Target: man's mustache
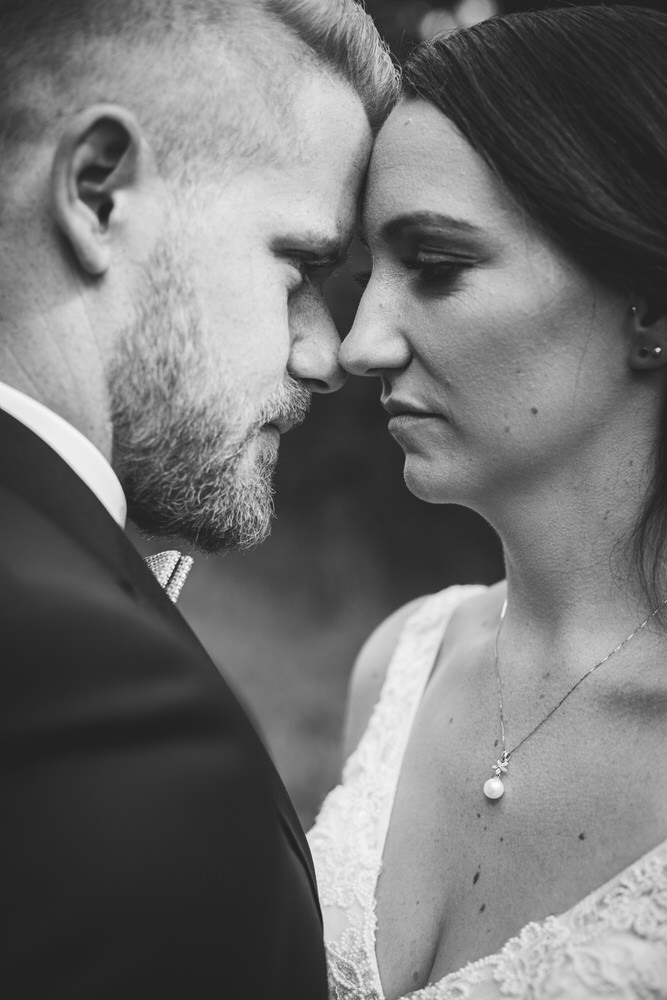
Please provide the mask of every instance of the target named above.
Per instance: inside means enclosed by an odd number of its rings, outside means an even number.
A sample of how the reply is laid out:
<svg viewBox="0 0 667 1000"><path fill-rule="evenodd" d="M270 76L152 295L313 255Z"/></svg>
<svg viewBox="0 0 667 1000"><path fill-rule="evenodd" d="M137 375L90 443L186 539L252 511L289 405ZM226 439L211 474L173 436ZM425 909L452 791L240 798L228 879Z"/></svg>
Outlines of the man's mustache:
<svg viewBox="0 0 667 1000"><path fill-rule="evenodd" d="M310 407L312 394L304 385L288 375L278 390L267 399L259 413L256 422L258 428L267 424L271 424L296 426L304 421Z"/></svg>

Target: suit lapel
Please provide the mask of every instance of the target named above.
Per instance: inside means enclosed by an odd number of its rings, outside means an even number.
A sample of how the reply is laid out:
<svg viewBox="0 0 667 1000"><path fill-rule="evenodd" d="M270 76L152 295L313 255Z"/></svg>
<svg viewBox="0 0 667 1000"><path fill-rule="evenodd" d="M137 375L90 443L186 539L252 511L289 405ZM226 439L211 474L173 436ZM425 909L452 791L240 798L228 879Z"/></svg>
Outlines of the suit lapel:
<svg viewBox="0 0 667 1000"><path fill-rule="evenodd" d="M60 456L37 435L0 409L0 482L48 518L106 566L122 585L134 592L141 601L152 606L175 627L191 632L182 616L165 596L160 586L128 538L95 495Z"/></svg>
<svg viewBox="0 0 667 1000"><path fill-rule="evenodd" d="M186 633L198 655L210 659L183 617L167 597L140 555L122 530L94 494L55 451L22 423L0 409L0 482L51 520L103 563L125 588L129 588L142 603L147 603L164 618L171 627ZM302 827L282 781L255 731L248 723L248 728L267 759L276 803L286 835L293 848L304 864L316 899L317 889L313 864Z"/></svg>

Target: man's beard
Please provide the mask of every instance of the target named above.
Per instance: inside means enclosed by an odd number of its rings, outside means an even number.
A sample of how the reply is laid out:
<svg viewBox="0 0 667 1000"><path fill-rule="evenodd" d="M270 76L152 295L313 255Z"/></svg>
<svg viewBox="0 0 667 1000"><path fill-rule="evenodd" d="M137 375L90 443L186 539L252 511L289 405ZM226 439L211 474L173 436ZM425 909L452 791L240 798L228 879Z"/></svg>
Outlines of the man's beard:
<svg viewBox="0 0 667 1000"><path fill-rule="evenodd" d="M178 269L173 251L165 244L160 247L150 265L138 317L121 338L121 345L109 374L113 427L113 466L126 493L129 518L149 536L182 537L198 549L213 553L228 549L251 548L269 536L273 514L273 473L277 458L277 445L259 429L273 421L299 423L306 417L311 393L288 375L277 391L263 401L246 399L242 386L234 384L232 372L221 386L220 363L207 355L198 303L184 273Z"/></svg>

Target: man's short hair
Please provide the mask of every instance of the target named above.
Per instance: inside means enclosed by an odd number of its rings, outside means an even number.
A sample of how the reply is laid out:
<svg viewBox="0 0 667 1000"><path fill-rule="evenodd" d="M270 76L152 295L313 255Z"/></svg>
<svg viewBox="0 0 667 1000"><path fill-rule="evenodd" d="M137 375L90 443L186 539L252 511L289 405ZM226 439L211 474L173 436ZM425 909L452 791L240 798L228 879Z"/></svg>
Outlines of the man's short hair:
<svg viewBox="0 0 667 1000"><path fill-rule="evenodd" d="M396 98L397 74L386 46L382 41L371 18L355 0L268 0L264 0L263 7L291 29L298 38L310 49L315 59L330 66L335 73L345 78L360 96L372 128L376 131L385 119Z"/></svg>
<svg viewBox="0 0 667 1000"><path fill-rule="evenodd" d="M219 155L221 141L226 141L229 153L244 158L263 155L279 130L289 130L290 97L305 82L305 74L315 70L345 81L358 94L374 132L380 127L397 97L397 70L370 17L355 0L65 0L0 0L0 111L5 169L25 145L42 141L62 118L95 101L125 104L138 114L154 140L162 170L181 172L192 155L208 145ZM210 73L208 104L202 105L201 79Z"/></svg>

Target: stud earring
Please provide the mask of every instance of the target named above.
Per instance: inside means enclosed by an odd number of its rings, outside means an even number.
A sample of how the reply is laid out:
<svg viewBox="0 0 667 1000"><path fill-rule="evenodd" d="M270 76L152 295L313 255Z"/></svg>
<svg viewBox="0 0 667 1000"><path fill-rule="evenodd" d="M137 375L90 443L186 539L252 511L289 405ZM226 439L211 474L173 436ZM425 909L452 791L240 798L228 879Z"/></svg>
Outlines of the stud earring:
<svg viewBox="0 0 667 1000"><path fill-rule="evenodd" d="M638 353L642 358L646 358L650 357L657 358L662 354L662 348L656 345L656 346L652 348L644 347L640 347Z"/></svg>
<svg viewBox="0 0 667 1000"><path fill-rule="evenodd" d="M634 318L637 314L638 310L636 305L632 304L630 307L630 313Z"/></svg>

